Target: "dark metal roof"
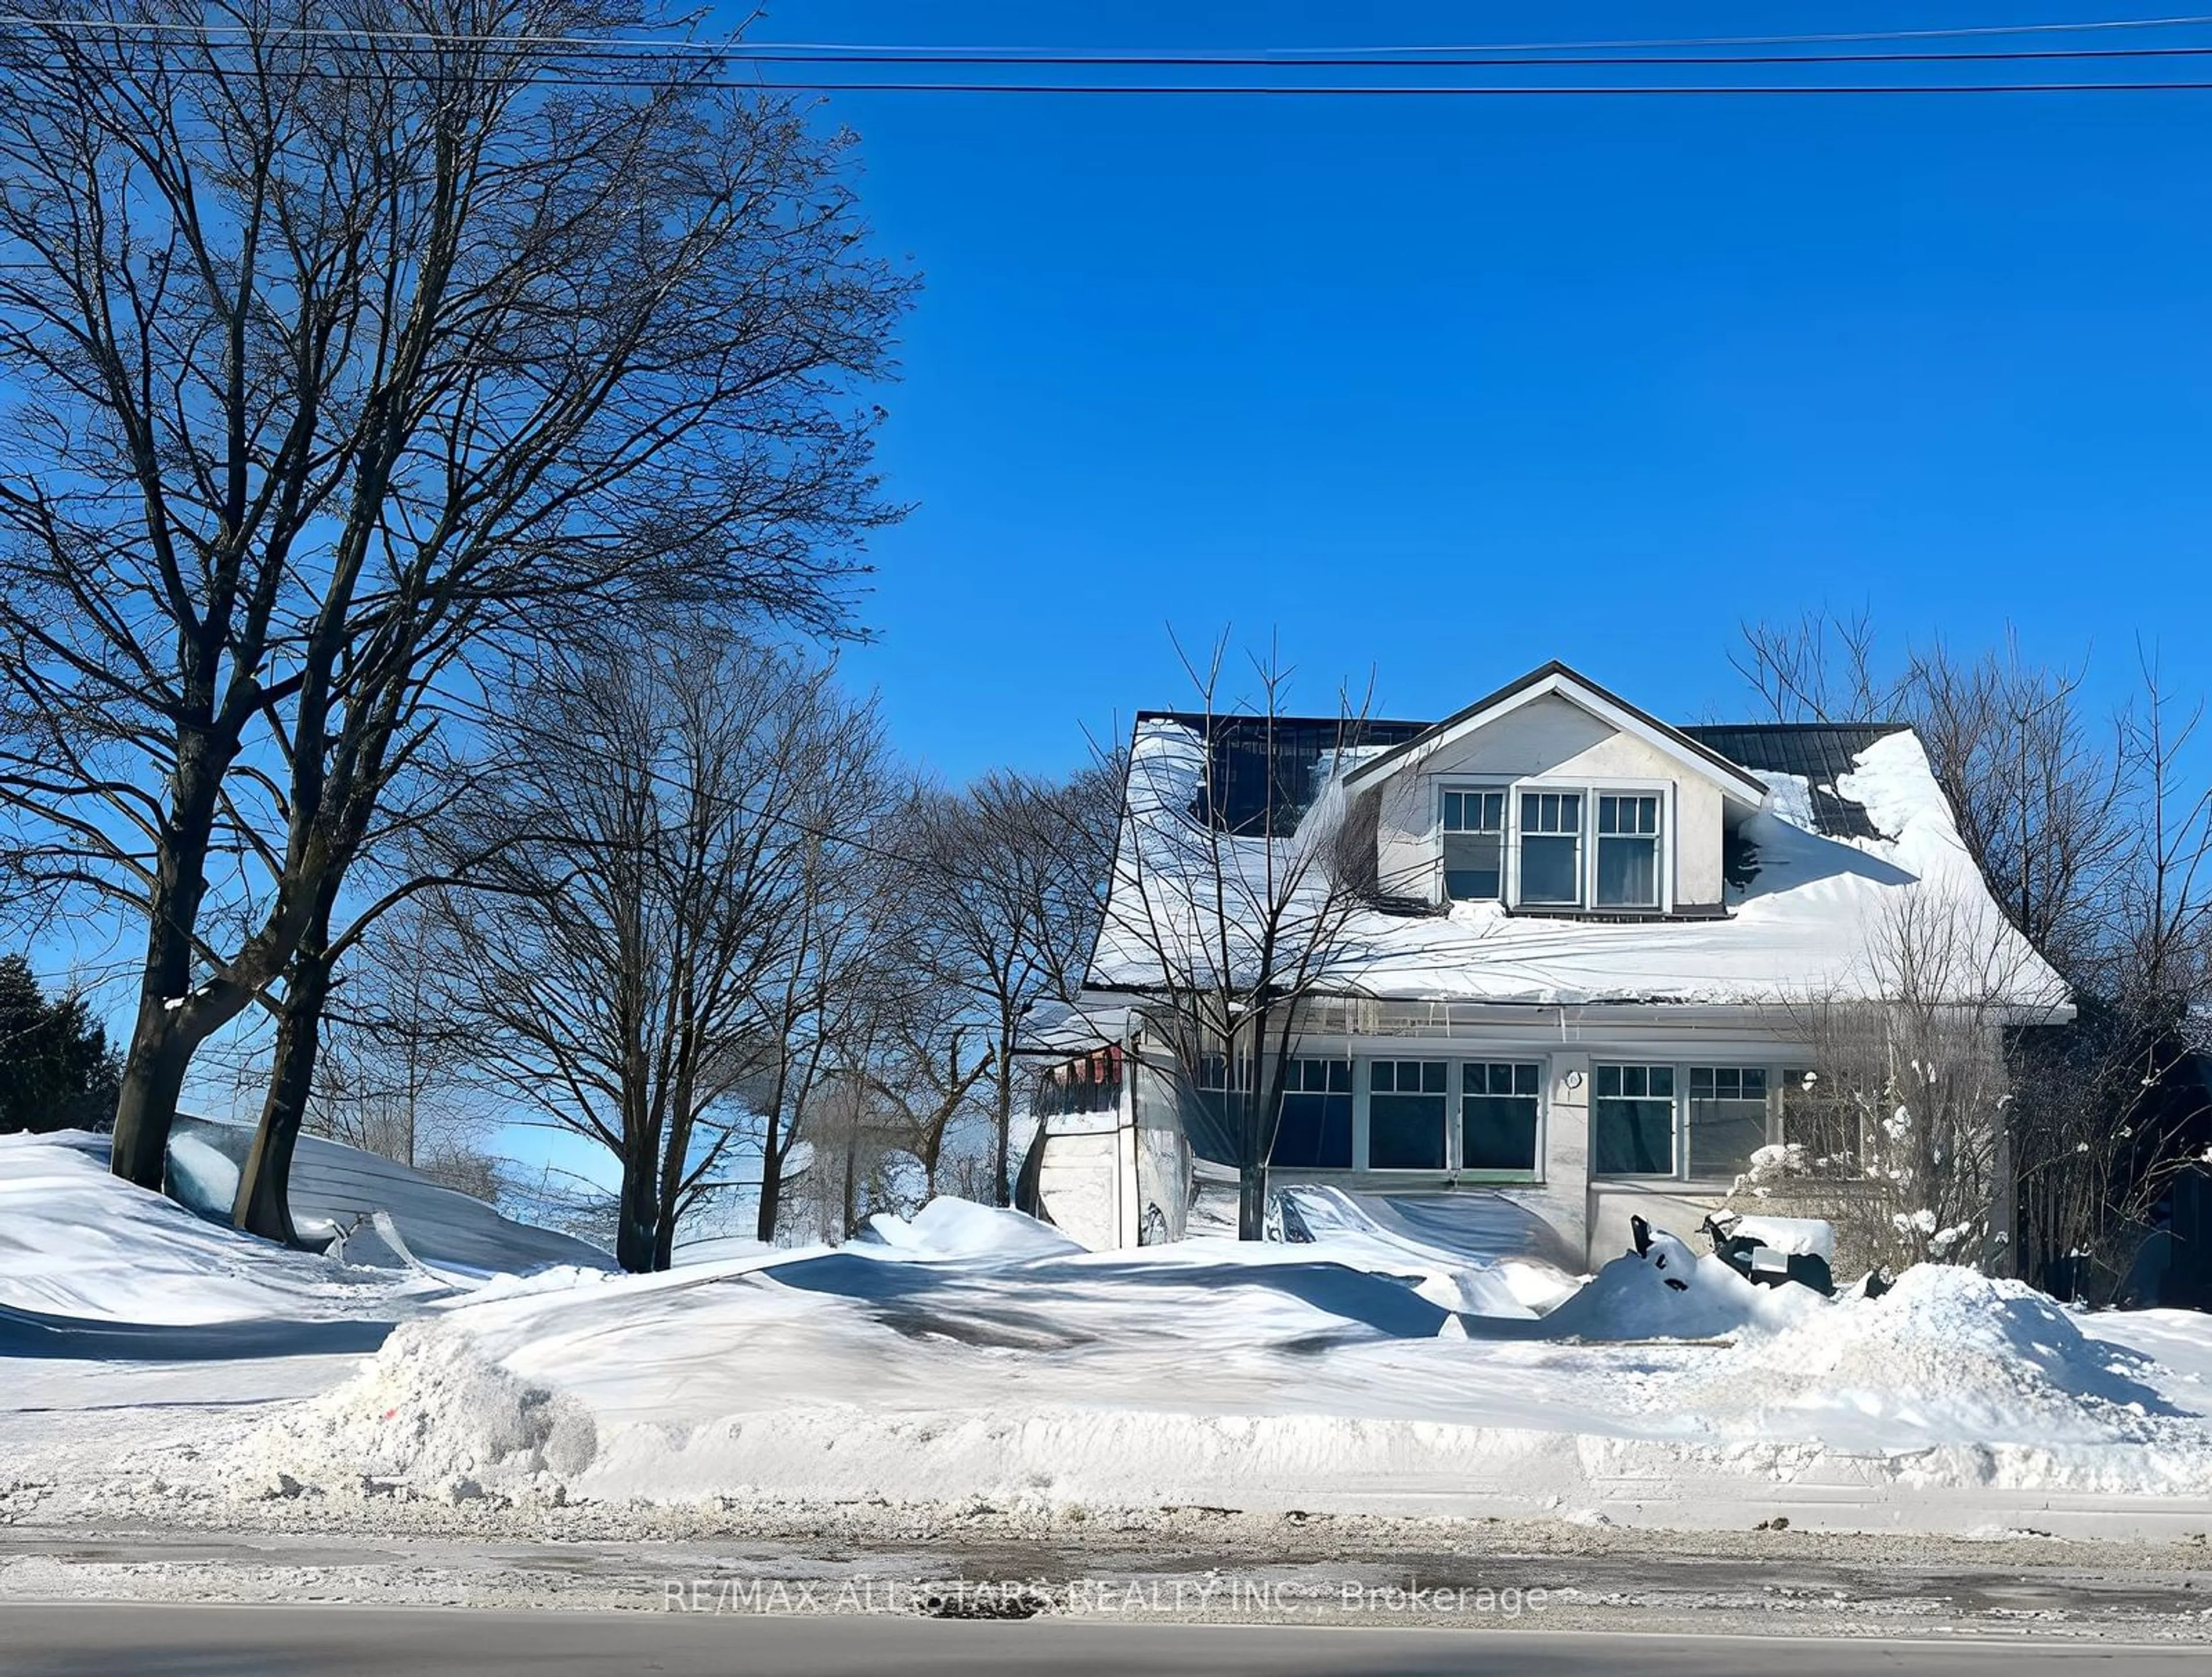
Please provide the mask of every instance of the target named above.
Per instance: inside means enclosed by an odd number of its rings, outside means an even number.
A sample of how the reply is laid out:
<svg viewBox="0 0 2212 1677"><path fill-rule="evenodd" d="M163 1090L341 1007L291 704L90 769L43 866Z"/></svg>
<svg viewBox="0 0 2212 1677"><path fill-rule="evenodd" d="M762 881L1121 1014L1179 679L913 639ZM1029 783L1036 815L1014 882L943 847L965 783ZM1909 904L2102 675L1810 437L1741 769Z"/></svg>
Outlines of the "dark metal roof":
<svg viewBox="0 0 2212 1677"><path fill-rule="evenodd" d="M1907 725L1895 722L1859 723L1808 723L1689 726L1680 731L1747 769L1802 776L1809 784L1814 823L1821 833L1832 837L1882 837L1862 805L1836 793L1837 781L1851 772L1856 756L1880 738L1904 730Z"/></svg>
<svg viewBox="0 0 2212 1677"><path fill-rule="evenodd" d="M1185 726L1208 741L1211 814L1225 830L1248 835L1262 831L1272 811L1279 835L1291 829L1316 793L1312 775L1326 753L1358 745L1395 745L1427 730L1429 723L1347 717L1268 717L1247 714L1213 714L1172 711L1142 711L1137 721L1165 720ZM1209 810L1194 806L1193 813L1205 817Z"/></svg>

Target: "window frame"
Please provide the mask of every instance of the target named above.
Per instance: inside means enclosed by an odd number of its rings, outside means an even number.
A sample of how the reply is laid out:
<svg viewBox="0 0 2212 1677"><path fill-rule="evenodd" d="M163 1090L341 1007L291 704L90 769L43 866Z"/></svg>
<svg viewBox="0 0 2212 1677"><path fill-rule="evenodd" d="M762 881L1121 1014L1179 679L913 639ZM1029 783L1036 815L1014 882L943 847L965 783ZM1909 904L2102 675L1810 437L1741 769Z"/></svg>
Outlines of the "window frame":
<svg viewBox="0 0 2212 1677"><path fill-rule="evenodd" d="M1590 1174L1593 1180L1644 1182L1685 1180L1686 1145L1683 1066L1680 1062L1644 1057L1634 1059L1592 1059L1588 1104L1588 1142ZM1658 1171L1627 1171L1601 1169L1596 1160L1600 1101L1608 1099L1655 1103L1664 1097L1669 1114L1668 1168ZM1648 1094L1606 1096L1600 1091L1605 1072L1648 1072L1662 1068L1668 1073L1670 1089L1665 1097Z"/></svg>
<svg viewBox="0 0 2212 1677"><path fill-rule="evenodd" d="M1580 911L1590 899L1589 827L1594 805L1590 790L1584 785L1522 781L1515 784L1511 793L1513 907ZM1531 836L1540 840L1571 839L1574 846L1575 894L1571 900L1528 901L1526 895L1525 846ZM1572 830L1529 832L1524 824L1527 799L1548 797L1576 799L1576 822Z"/></svg>
<svg viewBox="0 0 2212 1677"><path fill-rule="evenodd" d="M1434 1043L1382 1044L1364 1042L1347 1048L1346 1055L1353 1061L1353 1124L1352 1164L1349 1172L1323 1173L1404 1182L1443 1182L1513 1187L1542 1186L1547 1179L1547 1158L1553 1115L1553 1076L1547 1054L1492 1048L1462 1053L1437 1053ZM1444 1163L1440 1168L1371 1165L1371 1067L1376 1061L1437 1063L1443 1067ZM1463 1162L1462 1099L1466 1066L1500 1064L1535 1067L1534 1164L1528 1170L1501 1170L1467 1167ZM1334 1057L1306 1048L1304 1057Z"/></svg>
<svg viewBox="0 0 2212 1677"><path fill-rule="evenodd" d="M1447 906L1455 901L1488 901L1484 898L1455 899L1446 882L1444 799L1450 793L1503 793L1500 902L1510 910L1539 916L1547 912L1598 915L1668 914L1674 911L1678 800L1676 781L1622 776L1601 777L1540 775L1510 778L1440 775L1433 781L1430 823L1431 853L1434 860L1436 901ZM1599 854L1598 802L1605 797L1656 799L1656 901L1645 904L1607 905L1597 902ZM1525 795L1575 795L1582 800L1575 831L1577 897L1571 902L1530 902L1524 894L1522 858L1524 831L1521 799Z"/></svg>
<svg viewBox="0 0 2212 1677"><path fill-rule="evenodd" d="M1510 902L1513 836L1513 786L1508 780L1440 777L1435 781L1431 826L1432 849L1437 859L1437 899L1448 905L1455 902ZM1470 795L1495 795L1500 799L1499 824L1497 830L1498 888L1495 897L1454 898L1449 890L1447 847L1450 836L1465 835L1467 830L1446 828L1445 813L1448 798Z"/></svg>
<svg viewBox="0 0 2212 1677"><path fill-rule="evenodd" d="M1701 1169L1694 1155L1689 1115L1694 1072L1756 1070L1764 1075L1765 1145L1773 1145L1783 1138L1782 1091L1790 1075L1787 1058L1738 1057L1725 1060L1594 1056L1590 1062L1587 1118L1591 1182L1648 1184L1670 1182L1688 1184L1732 1183L1739 1170L1716 1171ZM1608 1068L1667 1066L1673 1073L1671 1170L1665 1173L1603 1171L1597 1168L1595 1154L1600 1098L1598 1089L1601 1072ZM1627 1099L1658 1097L1620 1097Z"/></svg>
<svg viewBox="0 0 2212 1677"><path fill-rule="evenodd" d="M1590 794L1590 859L1589 888L1589 906L1596 912L1659 912L1668 896L1665 884L1668 860L1668 799L1659 791L1613 786L1594 787ZM1651 842L1653 860L1652 895L1648 902L1632 903L1607 903L1600 900L1603 853L1607 842L1639 842L1647 838ZM1602 827L1601 805L1609 800L1618 804L1628 801L1652 804L1654 828L1650 834L1606 833Z"/></svg>

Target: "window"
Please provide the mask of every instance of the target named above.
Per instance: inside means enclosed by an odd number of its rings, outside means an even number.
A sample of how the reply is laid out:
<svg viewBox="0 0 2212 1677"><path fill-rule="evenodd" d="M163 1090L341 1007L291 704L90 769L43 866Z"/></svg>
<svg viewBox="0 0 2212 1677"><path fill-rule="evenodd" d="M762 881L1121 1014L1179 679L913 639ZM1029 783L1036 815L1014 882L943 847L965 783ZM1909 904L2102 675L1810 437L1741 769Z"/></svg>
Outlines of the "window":
<svg viewBox="0 0 2212 1677"><path fill-rule="evenodd" d="M1540 1067L1536 1063L1467 1062L1462 1065L1461 1129L1461 1167L1466 1170L1533 1172L1537 1169Z"/></svg>
<svg viewBox="0 0 2212 1677"><path fill-rule="evenodd" d="M1749 1169L1751 1153L1767 1144L1768 1072L1763 1067L1694 1066L1688 1069L1687 1170L1695 1176L1735 1176Z"/></svg>
<svg viewBox="0 0 2212 1677"><path fill-rule="evenodd" d="M1669 1066L1602 1065L1595 1067L1591 1170L1600 1176L1671 1175L1674 1170L1674 1072Z"/></svg>
<svg viewBox="0 0 2212 1677"><path fill-rule="evenodd" d="M1656 794L1603 794L1597 796L1596 877L1595 905L1601 908L1656 908L1660 905L1659 827L1660 798Z"/></svg>
<svg viewBox="0 0 2212 1677"><path fill-rule="evenodd" d="M1525 793L1520 795L1520 902L1525 904L1571 906L1580 902L1581 794L1574 793Z"/></svg>
<svg viewBox="0 0 2212 1677"><path fill-rule="evenodd" d="M1273 1166L1314 1169L1350 1169L1352 1164L1352 1067L1350 1060L1295 1057L1287 1061L1279 1122L1270 1161Z"/></svg>
<svg viewBox="0 0 2212 1677"><path fill-rule="evenodd" d="M1446 1167L1448 1062L1438 1060L1376 1060L1370 1063L1369 1141L1368 1167L1371 1169L1443 1170Z"/></svg>
<svg viewBox="0 0 2212 1677"><path fill-rule="evenodd" d="M1495 901L1503 896L1503 857L1505 795L1502 791L1447 790L1443 793L1442 832L1446 894L1453 901Z"/></svg>

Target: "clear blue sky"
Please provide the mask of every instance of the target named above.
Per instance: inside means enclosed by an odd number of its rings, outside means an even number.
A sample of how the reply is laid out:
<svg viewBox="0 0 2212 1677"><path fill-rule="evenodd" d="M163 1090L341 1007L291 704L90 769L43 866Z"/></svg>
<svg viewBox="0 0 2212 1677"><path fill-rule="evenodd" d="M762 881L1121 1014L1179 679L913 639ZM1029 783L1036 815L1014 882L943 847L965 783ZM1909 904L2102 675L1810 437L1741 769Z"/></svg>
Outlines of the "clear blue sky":
<svg viewBox="0 0 2212 1677"><path fill-rule="evenodd" d="M1893 631L1983 641L2013 619L2032 651L2071 654L2090 641L2116 687L2145 629L2183 665L2204 645L2212 505L2212 94L1922 99L1435 100L963 98L869 94L828 99L863 143L865 202L884 244L925 275L881 451L891 491L916 511L880 544L868 619L882 636L850 666L880 688L898 744L955 777L1000 761L1049 769L1083 760L1083 732L1187 697L1162 628L1280 635L1310 706L1331 708L1337 679L1376 667L1386 714L1436 715L1555 655L1668 715L1742 708L1726 658L1739 617L1864 603ZM1149 47L1464 42L1908 27L2154 14L2116 0L2092 3L1515 4L780 0L753 33L770 39Z"/></svg>

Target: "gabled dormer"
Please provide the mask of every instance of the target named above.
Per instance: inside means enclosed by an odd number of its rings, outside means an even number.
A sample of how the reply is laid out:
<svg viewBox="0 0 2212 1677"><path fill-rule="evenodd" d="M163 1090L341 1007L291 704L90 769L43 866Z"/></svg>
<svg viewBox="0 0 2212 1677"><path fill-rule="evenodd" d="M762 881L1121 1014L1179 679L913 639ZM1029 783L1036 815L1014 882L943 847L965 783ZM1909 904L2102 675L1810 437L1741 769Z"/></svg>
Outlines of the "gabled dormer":
<svg viewBox="0 0 2212 1677"><path fill-rule="evenodd" d="M1748 772L1559 663L1551 663L1349 771L1343 789L1376 836L1376 886L1382 894L1435 903L1494 902L1514 913L1577 916L1711 916L1723 909L1726 835L1763 802L1765 787Z"/></svg>

